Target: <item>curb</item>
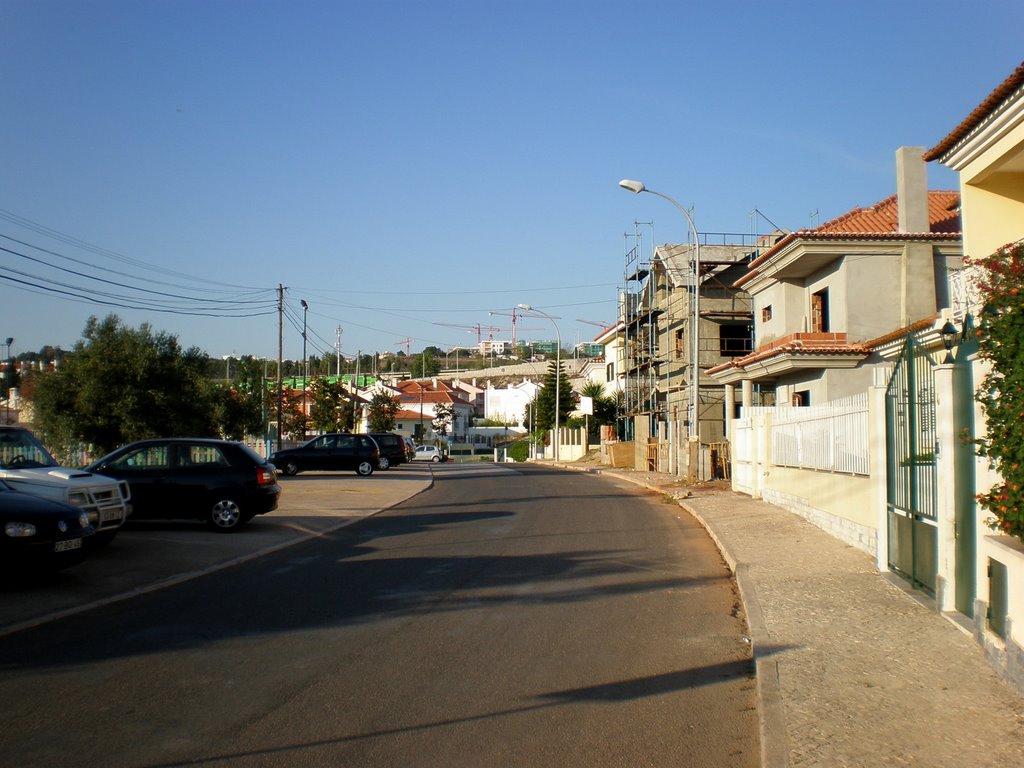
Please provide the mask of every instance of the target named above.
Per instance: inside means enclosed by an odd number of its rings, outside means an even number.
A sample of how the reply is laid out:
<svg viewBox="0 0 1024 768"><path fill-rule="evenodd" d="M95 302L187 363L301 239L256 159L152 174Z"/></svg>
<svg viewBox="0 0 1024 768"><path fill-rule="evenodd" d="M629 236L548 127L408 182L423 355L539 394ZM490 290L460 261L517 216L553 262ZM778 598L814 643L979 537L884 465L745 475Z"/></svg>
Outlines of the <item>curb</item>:
<svg viewBox="0 0 1024 768"><path fill-rule="evenodd" d="M780 685L778 664L770 646L768 629L765 624L754 580L751 576L749 564L738 562L705 518L681 499L675 502L703 527L716 546L736 581L747 622L755 668L758 698L761 757L761 768L787 768L789 764L789 752L784 708ZM660 493L662 489L641 480L636 480L623 473L607 473L652 491ZM600 469L586 470L599 474L606 474Z"/></svg>

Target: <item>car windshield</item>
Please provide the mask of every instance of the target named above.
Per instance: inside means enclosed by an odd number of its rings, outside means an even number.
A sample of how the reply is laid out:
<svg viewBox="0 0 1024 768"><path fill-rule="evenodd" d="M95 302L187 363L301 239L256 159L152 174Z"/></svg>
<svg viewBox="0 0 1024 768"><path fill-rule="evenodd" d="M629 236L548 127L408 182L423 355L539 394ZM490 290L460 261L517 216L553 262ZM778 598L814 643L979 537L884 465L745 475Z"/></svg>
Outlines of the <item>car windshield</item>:
<svg viewBox="0 0 1024 768"><path fill-rule="evenodd" d="M50 467L59 466L57 462L31 432L24 430L0 430L0 468L9 469Z"/></svg>

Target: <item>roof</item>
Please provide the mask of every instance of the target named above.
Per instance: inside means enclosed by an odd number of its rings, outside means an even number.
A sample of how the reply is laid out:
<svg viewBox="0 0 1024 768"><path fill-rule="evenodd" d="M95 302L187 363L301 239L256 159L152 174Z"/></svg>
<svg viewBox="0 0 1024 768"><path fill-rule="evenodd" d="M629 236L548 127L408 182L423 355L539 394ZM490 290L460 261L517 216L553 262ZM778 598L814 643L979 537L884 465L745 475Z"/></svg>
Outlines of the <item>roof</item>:
<svg viewBox="0 0 1024 768"><path fill-rule="evenodd" d="M756 276L758 268L795 241L904 240L914 240L926 237L930 239L955 240L961 238L960 215L959 211L960 199L959 192L933 190L928 192L929 233L905 233L899 231L899 209L897 195L893 195L868 208L856 208L814 229L797 231L788 234L750 263L748 273L733 284L738 288Z"/></svg>
<svg viewBox="0 0 1024 768"><path fill-rule="evenodd" d="M940 158L980 125L990 114L1012 94L1024 85L1024 62L1004 81L998 86L951 132L938 144L923 155L924 161L931 161Z"/></svg>

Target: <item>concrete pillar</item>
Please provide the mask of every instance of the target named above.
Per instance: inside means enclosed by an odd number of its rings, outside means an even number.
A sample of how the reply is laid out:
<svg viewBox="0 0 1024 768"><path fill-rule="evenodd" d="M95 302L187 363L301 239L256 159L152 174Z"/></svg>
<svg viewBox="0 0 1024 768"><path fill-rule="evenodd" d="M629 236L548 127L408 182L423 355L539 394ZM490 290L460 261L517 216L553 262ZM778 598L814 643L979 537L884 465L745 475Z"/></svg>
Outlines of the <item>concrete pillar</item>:
<svg viewBox="0 0 1024 768"><path fill-rule="evenodd" d="M753 406L753 380L743 380L741 383L741 405L745 410Z"/></svg>
<svg viewBox="0 0 1024 768"><path fill-rule="evenodd" d="M725 427L725 436L727 441L731 444L733 439L733 421L735 409L735 397L734 386L727 383L724 387L724 405Z"/></svg>

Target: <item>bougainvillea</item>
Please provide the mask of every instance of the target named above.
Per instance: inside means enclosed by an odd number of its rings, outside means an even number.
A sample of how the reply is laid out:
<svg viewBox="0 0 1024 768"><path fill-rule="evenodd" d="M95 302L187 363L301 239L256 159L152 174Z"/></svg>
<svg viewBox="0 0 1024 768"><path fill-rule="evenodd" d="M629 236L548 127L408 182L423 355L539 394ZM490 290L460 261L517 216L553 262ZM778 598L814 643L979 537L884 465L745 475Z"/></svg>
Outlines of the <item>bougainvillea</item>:
<svg viewBox="0 0 1024 768"><path fill-rule="evenodd" d="M984 306L978 333L980 355L992 366L977 390L976 395L987 417L987 434L977 441L979 454L988 458L991 467L998 472L1000 479L988 492L978 496L979 504L992 515L986 522L994 529L1024 540L1024 240L1003 247L989 257L973 261L980 268L978 285Z"/></svg>

